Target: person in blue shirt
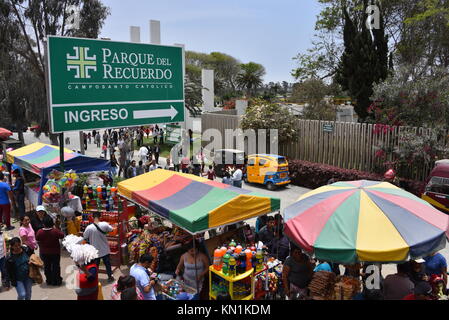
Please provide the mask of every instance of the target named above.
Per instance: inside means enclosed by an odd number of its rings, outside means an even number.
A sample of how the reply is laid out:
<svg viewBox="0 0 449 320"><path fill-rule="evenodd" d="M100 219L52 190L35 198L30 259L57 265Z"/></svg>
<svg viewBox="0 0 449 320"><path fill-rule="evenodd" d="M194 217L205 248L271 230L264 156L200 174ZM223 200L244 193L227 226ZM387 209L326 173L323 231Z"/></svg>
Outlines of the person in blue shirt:
<svg viewBox="0 0 449 320"><path fill-rule="evenodd" d="M222 183L229 185L233 185L233 183L229 173L227 172L226 171L222 180Z"/></svg>
<svg viewBox="0 0 449 320"><path fill-rule="evenodd" d="M157 281L150 279L150 273L149 269L153 261L153 257L148 254L143 254L140 258L138 263L133 265L130 270L130 275L134 277L136 281L136 285L140 290L144 296L144 300L156 300L156 296L154 291L154 287Z"/></svg>
<svg viewBox="0 0 449 320"><path fill-rule="evenodd" d="M436 252L424 258L425 262L425 270L426 274L430 277L433 275L436 275L442 277L444 281L446 288L447 286L447 262L445 258L442 254Z"/></svg>
<svg viewBox="0 0 449 320"><path fill-rule="evenodd" d="M313 271L315 272L322 271L332 272L332 269L328 262L323 261L319 261L319 264L315 267Z"/></svg>
<svg viewBox="0 0 449 320"><path fill-rule="evenodd" d="M14 226L11 225L10 217L11 209L11 204L15 206L15 199L12 191L9 184L5 182L4 181L4 175L1 171L0 174L0 221L2 218L4 223L5 223L8 231L14 229Z"/></svg>

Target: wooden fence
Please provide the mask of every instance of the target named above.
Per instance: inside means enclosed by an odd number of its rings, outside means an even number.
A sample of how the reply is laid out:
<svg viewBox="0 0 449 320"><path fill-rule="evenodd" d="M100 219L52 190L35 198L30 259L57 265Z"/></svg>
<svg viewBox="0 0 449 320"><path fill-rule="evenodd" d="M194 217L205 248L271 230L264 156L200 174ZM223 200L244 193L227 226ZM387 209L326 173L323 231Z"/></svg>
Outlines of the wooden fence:
<svg viewBox="0 0 449 320"><path fill-rule="evenodd" d="M385 162L394 161L392 153L387 153L386 158L375 157L377 152L381 146L387 146L391 149L396 148L401 148L401 137L403 133L411 133L417 135L428 136L432 134L432 130L427 128L393 127L387 130L375 130L375 124L308 120L297 120L298 141L279 145L278 153L291 159L302 160L330 165L346 169L354 169L362 171L383 173L385 169ZM230 114L219 114L211 113L202 115L202 131L212 128L220 131L225 138L225 129L238 129L241 117ZM421 181L427 177L434 165L434 161L424 162L413 164L399 169L398 176ZM447 135L444 142L447 146Z"/></svg>

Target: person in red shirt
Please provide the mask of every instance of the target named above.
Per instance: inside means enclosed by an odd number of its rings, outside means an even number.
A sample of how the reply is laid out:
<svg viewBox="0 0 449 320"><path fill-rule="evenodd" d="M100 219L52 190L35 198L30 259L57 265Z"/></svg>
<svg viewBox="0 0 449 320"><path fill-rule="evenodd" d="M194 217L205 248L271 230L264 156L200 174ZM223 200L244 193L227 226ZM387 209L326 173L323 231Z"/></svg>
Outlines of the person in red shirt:
<svg viewBox="0 0 449 320"><path fill-rule="evenodd" d="M206 177L210 180L215 180L216 176L215 172L212 166L213 165L209 165L209 169L206 174L203 174L203 176L208 176Z"/></svg>
<svg viewBox="0 0 449 320"><path fill-rule="evenodd" d="M61 250L59 240L64 238L64 234L59 230L54 227L54 223L52 218L49 215L45 216L43 221L44 227L37 232L36 239L38 242L40 250L40 256L44 264L44 271L47 285L52 286L59 286L62 284L62 280L60 266Z"/></svg>
<svg viewBox="0 0 449 320"><path fill-rule="evenodd" d="M432 300L432 291L433 291L431 286L429 283L425 281L420 281L422 282L417 283L414 289L414 293L409 295L405 296L403 300Z"/></svg>

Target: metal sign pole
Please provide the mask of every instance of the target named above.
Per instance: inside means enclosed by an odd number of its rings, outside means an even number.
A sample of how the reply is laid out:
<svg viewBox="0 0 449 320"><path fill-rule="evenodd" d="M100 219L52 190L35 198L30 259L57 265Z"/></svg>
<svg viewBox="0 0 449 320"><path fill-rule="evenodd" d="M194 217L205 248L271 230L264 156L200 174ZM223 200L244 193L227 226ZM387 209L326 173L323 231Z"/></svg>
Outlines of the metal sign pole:
<svg viewBox="0 0 449 320"><path fill-rule="evenodd" d="M60 164L61 172L64 172L64 134L63 132L59 134L60 150Z"/></svg>

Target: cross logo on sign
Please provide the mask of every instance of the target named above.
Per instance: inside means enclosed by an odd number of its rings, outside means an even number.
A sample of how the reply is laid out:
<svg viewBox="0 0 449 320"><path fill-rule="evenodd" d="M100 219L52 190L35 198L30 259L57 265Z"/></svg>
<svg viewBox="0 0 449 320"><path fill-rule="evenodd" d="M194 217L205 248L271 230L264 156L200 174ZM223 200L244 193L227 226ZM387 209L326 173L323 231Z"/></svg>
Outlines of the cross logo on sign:
<svg viewBox="0 0 449 320"><path fill-rule="evenodd" d="M90 48L84 47L73 47L75 53L74 57L67 53L67 71L74 70L76 71L75 78L90 78L89 70L97 71L96 62L96 55L89 57L88 52Z"/></svg>

